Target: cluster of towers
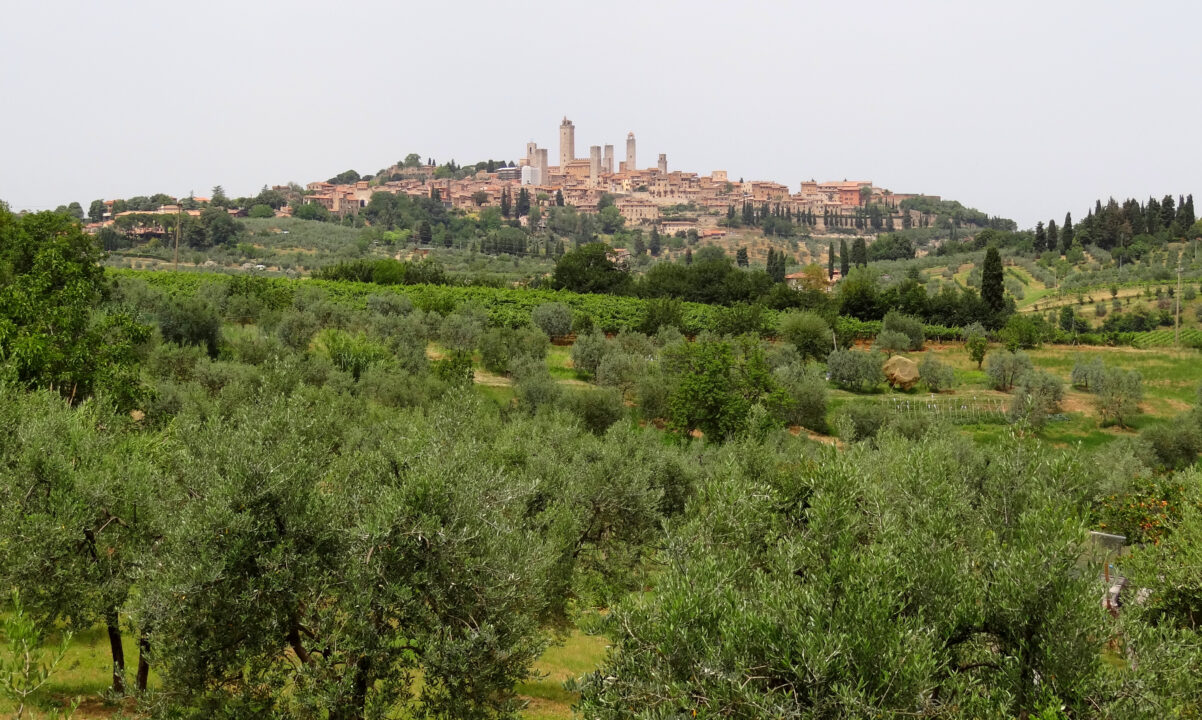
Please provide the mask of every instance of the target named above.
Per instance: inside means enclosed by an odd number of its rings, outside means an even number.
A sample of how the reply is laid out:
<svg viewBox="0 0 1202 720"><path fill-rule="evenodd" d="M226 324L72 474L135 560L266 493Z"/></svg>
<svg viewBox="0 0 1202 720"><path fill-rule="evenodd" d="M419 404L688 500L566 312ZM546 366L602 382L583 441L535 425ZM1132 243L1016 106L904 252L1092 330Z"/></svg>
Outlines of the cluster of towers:
<svg viewBox="0 0 1202 720"><path fill-rule="evenodd" d="M559 164L556 169L558 175L582 177L587 169L588 184L595 187L603 174L615 175L613 145L590 145L588 160L575 156L575 128L573 122L564 117L559 129ZM526 148L526 161L522 179L524 183L538 185L549 184L551 180L551 171L548 165L548 150L530 141ZM632 131L626 138L626 159L617 169L617 173L632 173L637 170L635 137ZM659 154L657 170L661 173L667 174L667 154Z"/></svg>

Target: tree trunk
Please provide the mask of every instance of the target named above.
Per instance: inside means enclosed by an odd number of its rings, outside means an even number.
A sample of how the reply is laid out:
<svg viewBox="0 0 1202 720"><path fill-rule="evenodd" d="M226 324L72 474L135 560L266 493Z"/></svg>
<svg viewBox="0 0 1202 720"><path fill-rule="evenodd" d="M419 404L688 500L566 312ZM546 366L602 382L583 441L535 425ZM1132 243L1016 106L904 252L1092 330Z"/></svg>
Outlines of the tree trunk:
<svg viewBox="0 0 1202 720"><path fill-rule="evenodd" d="M148 656L149 650L149 641L144 631L139 638L139 655L136 679L136 690L140 693L145 691L147 687L149 668Z"/></svg>
<svg viewBox="0 0 1202 720"><path fill-rule="evenodd" d="M364 718L366 714L366 698L368 690L371 662L369 657L361 656L356 663L353 689L352 706L355 710L357 718Z"/></svg>
<svg viewBox="0 0 1202 720"><path fill-rule="evenodd" d="M125 674L125 664L124 653L119 625L118 615L115 610L110 610L106 615L106 625L113 662L112 679L112 686L115 693L122 696L125 692L124 678Z"/></svg>

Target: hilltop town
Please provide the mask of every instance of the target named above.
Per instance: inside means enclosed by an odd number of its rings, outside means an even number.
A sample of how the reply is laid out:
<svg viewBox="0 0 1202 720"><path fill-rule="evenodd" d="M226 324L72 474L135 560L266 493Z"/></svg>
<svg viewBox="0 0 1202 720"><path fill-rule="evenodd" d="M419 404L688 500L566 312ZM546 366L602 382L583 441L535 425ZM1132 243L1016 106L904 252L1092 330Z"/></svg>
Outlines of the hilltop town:
<svg viewBox="0 0 1202 720"><path fill-rule="evenodd" d="M505 192L513 196L522 188L543 201L571 205L585 213L597 213L604 194L616 195L614 205L629 225L656 225L664 233L695 230L702 234L721 235L719 220L746 204L765 205L792 218L805 218L814 231L822 233L830 226L851 226L860 213L873 206L885 209L875 219L877 229L917 226L927 220L919 210L902 210L902 201L919 197L938 203L939 196L892 192L869 181L803 181L795 193L785 184L776 181L732 179L726 170L713 170L709 174L669 169L667 154L659 153L654 167L639 167L637 141L633 131L626 135L625 158L615 166L614 144L590 145L587 157L577 157L575 124L565 116L559 127L558 165L549 165L549 149L527 142L524 156L514 165L482 170L462 179L440 177L434 164L413 166L398 162L372 179L349 183L309 182L303 203L317 203L337 215L353 214L366 206L373 192L403 193L413 197L437 197L449 208L467 210L500 205ZM689 209L665 220L663 208L685 206Z"/></svg>
<svg viewBox="0 0 1202 720"><path fill-rule="evenodd" d="M515 161L489 161L463 167L451 162L439 165L414 153L375 174L362 176L352 170L322 181L276 185L241 203L221 198L173 198L165 195L93 202L87 214L91 233L113 225L131 237L161 237L171 224L161 218L181 213L198 218L204 205L224 206L231 216L246 216L257 200L265 200L275 217L328 218L343 220L361 215L378 192L441 204L444 209L473 213L489 207L505 207L524 194L530 207L570 206L581 214L595 214L612 204L628 228L654 228L659 234L720 241L732 227L757 224L745 219L772 216L788 220L784 234L792 236L794 223L808 234L861 230L868 234L933 225L940 196L914 193L895 193L868 180L801 181L795 191L781 181L733 179L726 169L703 173L669 169L667 153L659 153L653 167L640 167L635 133L627 133L624 160L615 162L614 144L590 145L586 158L577 156L575 123L565 117L559 126L558 164L550 165L550 149L528 142L523 156ZM531 218L526 211L515 213L517 223L527 228ZM546 214L534 215L535 229L546 229Z"/></svg>

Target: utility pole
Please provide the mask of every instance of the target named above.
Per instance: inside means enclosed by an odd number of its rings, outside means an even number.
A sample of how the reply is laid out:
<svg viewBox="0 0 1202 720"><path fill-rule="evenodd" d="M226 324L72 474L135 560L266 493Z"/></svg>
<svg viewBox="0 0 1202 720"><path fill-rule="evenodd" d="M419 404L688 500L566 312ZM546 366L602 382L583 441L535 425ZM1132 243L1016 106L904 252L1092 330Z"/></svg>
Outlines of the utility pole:
<svg viewBox="0 0 1202 720"><path fill-rule="evenodd" d="M176 233L174 251L174 270L178 272L178 252L181 228L182 208L182 200L177 200L177 218Z"/></svg>
<svg viewBox="0 0 1202 720"><path fill-rule="evenodd" d="M1176 296L1175 341L1175 346L1180 347L1180 322L1182 291L1182 276L1183 268L1180 260L1177 269L1177 276L1178 282Z"/></svg>

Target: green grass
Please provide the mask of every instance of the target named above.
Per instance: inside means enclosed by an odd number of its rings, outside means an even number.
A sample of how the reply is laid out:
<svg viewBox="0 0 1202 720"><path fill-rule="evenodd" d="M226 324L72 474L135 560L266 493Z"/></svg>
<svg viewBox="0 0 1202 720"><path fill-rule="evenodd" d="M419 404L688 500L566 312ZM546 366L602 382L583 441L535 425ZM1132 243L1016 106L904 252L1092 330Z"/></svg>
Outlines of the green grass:
<svg viewBox="0 0 1202 720"><path fill-rule="evenodd" d="M531 720L548 720L572 717L571 707L578 699L578 695L567 690L563 685L567 680L577 678L597 668L605 655L607 642L604 638L587 635L577 630L564 638L562 643L550 647L535 664L536 678L518 685L516 691L530 702L522 717Z"/></svg>
<svg viewBox="0 0 1202 720"><path fill-rule="evenodd" d="M101 625L90 629L75 633L64 657L48 684L31 698L30 707L40 714L67 706L73 698L81 699L81 707L75 717L106 717L117 712L118 705L107 700L105 696L111 686L111 654L107 633ZM126 633L123 640L128 682L132 684L138 661L137 639ZM0 696L0 716L7 716L15 711L15 706ZM47 640L46 648L55 648L60 641L60 636L52 634ZM154 688L159 680L152 670L148 683Z"/></svg>

